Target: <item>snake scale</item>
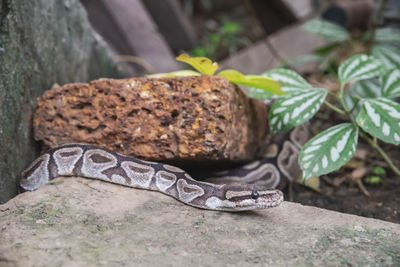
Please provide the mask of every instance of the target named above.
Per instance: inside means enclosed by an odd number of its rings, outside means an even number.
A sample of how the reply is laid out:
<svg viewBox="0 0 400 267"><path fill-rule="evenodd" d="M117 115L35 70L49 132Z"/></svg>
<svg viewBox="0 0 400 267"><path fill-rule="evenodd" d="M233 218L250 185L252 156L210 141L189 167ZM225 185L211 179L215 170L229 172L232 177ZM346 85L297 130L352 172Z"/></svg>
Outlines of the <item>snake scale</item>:
<svg viewBox="0 0 400 267"><path fill-rule="evenodd" d="M262 158L239 168L217 173L216 176L205 181L196 180L180 168L162 163L145 161L122 155L112 151L85 144L68 144L49 150L34 161L22 174L20 185L24 191L31 191L59 176L79 176L93 179L97 179L126 186L162 192L188 205L204 209L228 211L237 211L269 208L277 206L283 201L283 193L276 187L282 187L282 181L297 179L300 172L297 162L299 148L308 138L306 126L302 126L285 135L280 135L272 139Z"/></svg>

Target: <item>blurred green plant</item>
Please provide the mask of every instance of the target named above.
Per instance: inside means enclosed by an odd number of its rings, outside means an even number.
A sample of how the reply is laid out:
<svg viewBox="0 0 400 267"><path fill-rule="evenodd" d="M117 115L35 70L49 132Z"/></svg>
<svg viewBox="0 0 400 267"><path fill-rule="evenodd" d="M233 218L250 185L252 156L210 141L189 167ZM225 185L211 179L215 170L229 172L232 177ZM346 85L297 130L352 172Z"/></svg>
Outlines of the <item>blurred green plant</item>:
<svg viewBox="0 0 400 267"><path fill-rule="evenodd" d="M386 175L386 170L381 167L375 167L373 170L373 174L375 174L376 175L369 176L364 179L365 183L372 185L382 185L386 184L385 180L380 176L382 175Z"/></svg>
<svg viewBox="0 0 400 267"><path fill-rule="evenodd" d="M218 58L218 55L225 53L232 54L242 47L249 46L250 42L247 38L242 36L243 28L237 23L233 22L229 20L225 20L215 33L211 33L205 37L204 44L198 47L194 48L190 51L190 55L194 57L207 57L213 59Z"/></svg>
<svg viewBox="0 0 400 267"><path fill-rule="evenodd" d="M311 54L302 56L283 65L285 67L295 67L308 62L318 62L320 71L337 77L337 71L339 55L342 51L350 51L357 46L364 46L368 53L381 61L385 64L387 69L396 68L400 68L400 51L398 48L400 45L400 30L393 28L386 27L377 29L366 33L358 38L352 36L346 29L341 26L325 20L319 19L314 19L304 24L302 28L305 31L316 34L329 42L328 44L313 50ZM371 33L374 36L371 38Z"/></svg>

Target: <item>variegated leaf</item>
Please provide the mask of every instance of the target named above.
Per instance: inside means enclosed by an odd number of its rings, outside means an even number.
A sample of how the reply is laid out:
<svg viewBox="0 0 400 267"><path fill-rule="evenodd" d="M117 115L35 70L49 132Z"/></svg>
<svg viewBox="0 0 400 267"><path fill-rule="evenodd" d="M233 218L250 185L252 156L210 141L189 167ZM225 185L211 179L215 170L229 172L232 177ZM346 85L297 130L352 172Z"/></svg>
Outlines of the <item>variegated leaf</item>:
<svg viewBox="0 0 400 267"><path fill-rule="evenodd" d="M354 81L372 78L379 75L384 71L384 67L382 63L378 60L371 56L366 55L362 54L363 55L357 55L353 56L341 64L338 70L339 79L342 85L349 82Z"/></svg>
<svg viewBox="0 0 400 267"><path fill-rule="evenodd" d="M276 98L280 96L271 93L262 89L258 88L249 88L247 92L247 95L250 97L259 99L263 100Z"/></svg>
<svg viewBox="0 0 400 267"><path fill-rule="evenodd" d="M374 79L361 80L356 82L350 87L350 91L354 93L354 95L359 97L360 98L373 98L380 97L382 93L381 91L381 87L379 79L374 78Z"/></svg>
<svg viewBox="0 0 400 267"><path fill-rule="evenodd" d="M324 20L318 19L314 19L304 24L302 27L305 31L310 32L316 34L329 41L337 42L342 41L349 39L350 36L347 30L341 26L337 24Z"/></svg>
<svg viewBox="0 0 400 267"><path fill-rule="evenodd" d="M347 110L352 110L353 115L356 117L359 111L361 106L358 100L362 98L373 98L380 97L382 94L381 89L380 80L376 78L372 79L358 81L351 85L349 90L345 91L343 95L344 103ZM353 108L355 103L357 103L357 107Z"/></svg>
<svg viewBox="0 0 400 267"><path fill-rule="evenodd" d="M282 85L281 89L286 92L301 90L306 90L312 87L307 81L294 71L287 69L281 68L277 68L279 69L274 69L266 72L261 75L270 78L274 80Z"/></svg>
<svg viewBox="0 0 400 267"><path fill-rule="evenodd" d="M385 142L395 144L397 145L400 144L400 104L386 98L378 98L374 99L366 99L362 100L362 107L356 119L357 124L365 131L371 135Z"/></svg>
<svg viewBox="0 0 400 267"><path fill-rule="evenodd" d="M400 44L400 30L394 28L390 28L389 27L385 28L380 28L376 30L375 35L375 40L381 42L385 42L395 44Z"/></svg>
<svg viewBox="0 0 400 267"><path fill-rule="evenodd" d="M313 117L319 109L325 98L327 94L327 90L321 89L312 88L305 91L294 91L284 96L275 103L271 108L269 115L269 119L270 131L274 134L279 132L283 132L288 130L307 121Z"/></svg>
<svg viewBox="0 0 400 267"><path fill-rule="evenodd" d="M383 93L381 94L385 97L390 98L395 98L400 96L400 70L398 69L391 69L382 76L382 89Z"/></svg>
<svg viewBox="0 0 400 267"><path fill-rule="evenodd" d="M299 157L299 164L303 172L303 180L305 180L312 176L316 176L323 175L338 169L343 165L349 161L354 154L358 143L358 128L351 123L342 123L326 130L309 140L302 148Z"/></svg>
<svg viewBox="0 0 400 267"><path fill-rule="evenodd" d="M371 54L376 58L380 60L385 64L386 68L386 69L399 68L400 68L400 50L397 49L391 46L375 45L372 49Z"/></svg>

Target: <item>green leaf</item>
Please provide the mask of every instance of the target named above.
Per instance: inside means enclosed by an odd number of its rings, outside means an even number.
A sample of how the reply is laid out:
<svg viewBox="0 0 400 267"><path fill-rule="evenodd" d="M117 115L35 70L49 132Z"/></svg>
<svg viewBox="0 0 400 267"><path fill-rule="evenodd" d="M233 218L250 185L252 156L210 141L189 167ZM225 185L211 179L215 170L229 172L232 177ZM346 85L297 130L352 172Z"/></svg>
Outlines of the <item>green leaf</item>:
<svg viewBox="0 0 400 267"><path fill-rule="evenodd" d="M201 73L191 70L180 70L182 71L178 71L167 73L161 73L146 75L146 77L151 78L173 78L177 77L194 76L201 76Z"/></svg>
<svg viewBox="0 0 400 267"><path fill-rule="evenodd" d="M382 63L378 60L371 56L366 55L362 54L363 55L357 55L353 56L344 62L339 66L338 73L339 79L342 85L343 85L349 82L365 79L368 79L380 75L384 71L384 67Z"/></svg>
<svg viewBox="0 0 400 267"><path fill-rule="evenodd" d="M182 62L184 62L190 65L194 68L201 73L205 75L213 75L218 68L218 64L205 57L191 57L186 54L181 54L175 59Z"/></svg>
<svg viewBox="0 0 400 267"><path fill-rule="evenodd" d="M385 42L395 44L400 44L400 30L393 28L385 27L387 28L380 28L376 30L375 35L375 40L381 42Z"/></svg>
<svg viewBox="0 0 400 267"><path fill-rule="evenodd" d="M400 68L400 50L390 46L376 45L372 48L371 54L376 58L382 61L385 65L387 69L398 68Z"/></svg>
<svg viewBox="0 0 400 267"><path fill-rule="evenodd" d="M366 80L361 80L356 82L350 87L350 91L356 96L360 98L373 98L380 97L382 93L381 92L381 87L379 79L368 79Z"/></svg>
<svg viewBox="0 0 400 267"><path fill-rule="evenodd" d="M311 53L319 56L325 56L335 49L339 47L340 45L340 43L330 43L326 45L315 49Z"/></svg>
<svg viewBox="0 0 400 267"><path fill-rule="evenodd" d="M302 148L299 157L299 164L303 172L303 181L312 176L317 176L329 173L340 168L343 165L349 161L355 152L358 141L358 127L356 127L351 123L342 123L326 130L309 140Z"/></svg>
<svg viewBox="0 0 400 267"><path fill-rule="evenodd" d="M313 87L311 85L298 74L294 71L286 69L280 68L278 69L274 69L266 72L262 74L262 76L268 77L274 80L282 85L281 89L286 92L293 91L302 90L306 90Z"/></svg>
<svg viewBox="0 0 400 267"><path fill-rule="evenodd" d="M320 108L327 94L327 90L322 89L311 88L306 91L293 91L284 96L275 103L273 104L269 113L269 124L271 133L273 134L286 131L311 119Z"/></svg>
<svg viewBox="0 0 400 267"><path fill-rule="evenodd" d="M382 98L370 99L366 99L362 100L362 105L361 109L356 118L357 124L365 131L371 135L385 142L397 145L400 144L400 104L388 99L381 97Z"/></svg>
<svg viewBox="0 0 400 267"><path fill-rule="evenodd" d="M379 175L386 175L386 170L381 167L376 167L373 169L373 173Z"/></svg>
<svg viewBox="0 0 400 267"><path fill-rule="evenodd" d="M395 98L400 96L400 70L398 69L392 69L388 71L382 76L382 96L389 98Z"/></svg>
<svg viewBox="0 0 400 267"><path fill-rule="evenodd" d="M372 184L374 185L384 183L384 181L381 177L377 176L370 176L364 179L364 181L368 184Z"/></svg>
<svg viewBox="0 0 400 267"><path fill-rule="evenodd" d="M229 22L225 22L222 27L222 32L226 34L234 35L239 33L242 29L240 25L234 22L227 21Z"/></svg>
<svg viewBox="0 0 400 267"><path fill-rule="evenodd" d="M344 92L343 96L345 105L347 110L352 110L352 114L356 117L361 108L361 104L358 100L365 98L373 98L380 97L382 93L381 91L381 87L379 79L373 78L375 79L362 80L358 81L351 85L349 90ZM353 108L355 104L358 105L354 108Z"/></svg>
<svg viewBox="0 0 400 267"><path fill-rule="evenodd" d="M262 89L270 93L277 95L282 95L285 93L281 89L281 85L277 82L269 78L263 76L257 75L246 75L246 76L235 70L223 70L216 75L225 78L231 82L235 84Z"/></svg>
<svg viewBox="0 0 400 267"><path fill-rule="evenodd" d="M302 26L303 30L316 34L329 41L338 42L343 41L349 39L350 36L347 30L341 26L331 22L324 20L319 19L315 19L306 23Z"/></svg>
<svg viewBox="0 0 400 267"><path fill-rule="evenodd" d="M263 100L272 99L277 97L277 95L270 93L262 89L252 87L248 89L247 94L250 97L259 99Z"/></svg>

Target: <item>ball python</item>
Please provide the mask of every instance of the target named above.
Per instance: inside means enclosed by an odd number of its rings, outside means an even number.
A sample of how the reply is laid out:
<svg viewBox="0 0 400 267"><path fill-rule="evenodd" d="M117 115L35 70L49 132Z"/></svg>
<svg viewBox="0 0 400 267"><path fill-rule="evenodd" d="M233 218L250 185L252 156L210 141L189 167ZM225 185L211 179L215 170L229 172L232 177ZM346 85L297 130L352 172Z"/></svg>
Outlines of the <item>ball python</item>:
<svg viewBox="0 0 400 267"><path fill-rule="evenodd" d="M123 155L112 151L86 144L68 144L49 150L34 161L22 174L20 185L24 191L32 191L54 178L61 176L77 176L105 181L131 187L162 192L188 205L205 209L225 211L239 211L269 208L278 206L283 200L283 193L276 188L281 184L283 179L293 179L299 175L297 163L298 145L304 143L300 133L304 132L304 127L297 127L287 137L283 136L267 147L264 157L240 168L227 171L205 181L196 180L180 168L166 164L141 160ZM283 144L279 148L278 144Z"/></svg>

